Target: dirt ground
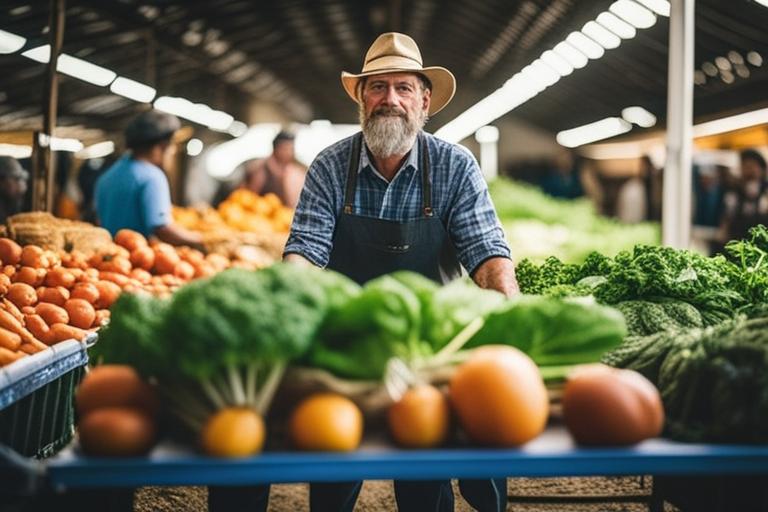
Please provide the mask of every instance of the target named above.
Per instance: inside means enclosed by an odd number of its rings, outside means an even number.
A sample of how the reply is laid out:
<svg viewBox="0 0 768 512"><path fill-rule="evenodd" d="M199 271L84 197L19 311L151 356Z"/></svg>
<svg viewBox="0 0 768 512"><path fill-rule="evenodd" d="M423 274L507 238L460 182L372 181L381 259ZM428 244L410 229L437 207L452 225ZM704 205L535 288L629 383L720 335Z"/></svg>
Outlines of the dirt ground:
<svg viewBox="0 0 768 512"><path fill-rule="evenodd" d="M640 501L643 496L651 495L651 477L591 477L587 478L519 478L508 480L508 494L511 498L506 511L513 512L552 511L557 512L643 512L648 510L647 503ZM205 512L207 508L207 492L205 487L146 487L139 490L135 498L134 512ZM355 508L355 512L396 511L391 481L366 481ZM299 511L308 510L308 490L306 484L274 485L270 495L269 512ZM454 491L456 495L456 512L468 512L473 510L459 495L454 481ZM577 497L571 501L563 503L553 503L551 499L534 502L532 497ZM580 503L576 500L581 496L599 496L608 498L598 503ZM619 498L628 496L639 497L635 502L609 501L614 496ZM674 508L667 505L666 512L674 512ZM516 501L515 496L523 497Z"/></svg>

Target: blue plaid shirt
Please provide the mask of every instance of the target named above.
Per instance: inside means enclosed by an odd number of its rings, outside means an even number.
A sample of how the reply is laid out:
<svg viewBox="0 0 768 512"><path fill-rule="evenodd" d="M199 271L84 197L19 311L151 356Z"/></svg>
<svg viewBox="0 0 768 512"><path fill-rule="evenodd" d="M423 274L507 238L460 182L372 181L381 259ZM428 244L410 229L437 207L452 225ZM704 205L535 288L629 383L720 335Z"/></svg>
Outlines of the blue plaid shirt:
<svg viewBox="0 0 768 512"><path fill-rule="evenodd" d="M456 249L459 261L471 275L482 262L492 257L510 257L510 251L487 189L487 185L475 160L469 151L425 133L429 152L433 209L442 221ZM320 267L325 267L329 261L336 220L342 214L346 179L353 137L348 137L328 147L319 154L310 166L295 214L290 234L284 252L299 254ZM353 212L357 215L401 222L415 220L422 216L422 189L419 168L418 141L391 182L387 182L375 169L363 144L361 150Z"/></svg>

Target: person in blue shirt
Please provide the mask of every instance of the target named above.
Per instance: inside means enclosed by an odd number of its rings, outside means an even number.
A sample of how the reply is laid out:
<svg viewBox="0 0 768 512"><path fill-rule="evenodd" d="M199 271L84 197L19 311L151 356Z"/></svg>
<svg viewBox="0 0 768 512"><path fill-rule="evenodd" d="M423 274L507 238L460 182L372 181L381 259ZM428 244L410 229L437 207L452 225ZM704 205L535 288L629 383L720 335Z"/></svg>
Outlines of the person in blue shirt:
<svg viewBox="0 0 768 512"><path fill-rule="evenodd" d="M175 156L176 148L172 135L180 128L179 119L172 115L151 109L139 115L131 121L125 130L126 147L130 150L98 178L95 187L95 208L100 225L108 230L114 236L117 231L125 228L134 230L147 237L154 236L164 242L174 245L186 245L198 248L202 246L202 236L172 223L170 189L163 167Z"/></svg>

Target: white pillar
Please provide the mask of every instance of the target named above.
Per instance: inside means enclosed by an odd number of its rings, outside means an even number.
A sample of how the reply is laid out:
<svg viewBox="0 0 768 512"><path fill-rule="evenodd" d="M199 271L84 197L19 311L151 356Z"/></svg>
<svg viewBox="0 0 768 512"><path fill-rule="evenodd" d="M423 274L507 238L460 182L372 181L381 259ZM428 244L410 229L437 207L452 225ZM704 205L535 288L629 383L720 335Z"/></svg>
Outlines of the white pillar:
<svg viewBox="0 0 768 512"><path fill-rule="evenodd" d="M667 154L664 172L664 183L662 209L662 239L664 245L680 248L688 248L690 243L691 216L692 152L692 129L694 49L694 10L695 0L671 0L669 47L668 92L667 109Z"/></svg>
<svg viewBox="0 0 768 512"><path fill-rule="evenodd" d="M499 130L494 126L488 125L476 130L475 137L480 146L480 166L486 181L491 181L498 176L498 154L497 147L499 136Z"/></svg>

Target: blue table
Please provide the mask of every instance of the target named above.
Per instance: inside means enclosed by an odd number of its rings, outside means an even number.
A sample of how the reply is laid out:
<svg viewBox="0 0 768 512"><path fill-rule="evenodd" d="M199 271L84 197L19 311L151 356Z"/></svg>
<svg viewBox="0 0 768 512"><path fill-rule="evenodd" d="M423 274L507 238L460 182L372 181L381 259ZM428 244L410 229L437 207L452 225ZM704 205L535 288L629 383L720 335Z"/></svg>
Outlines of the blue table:
<svg viewBox="0 0 768 512"><path fill-rule="evenodd" d="M269 452L246 459L215 459L198 455L185 448L165 444L158 447L147 457L128 459L89 458L78 454L74 447L46 461L47 475L51 484L57 489L134 487L149 485L239 485L259 483L288 483L292 482L396 479L412 479L583 476L614 475L683 475L768 474L768 446L684 444L656 438L630 448L582 448L575 446L563 426L551 426L537 439L518 449L472 449L464 448L417 451L396 450L384 443L368 442L358 452L348 454L282 452Z"/></svg>

